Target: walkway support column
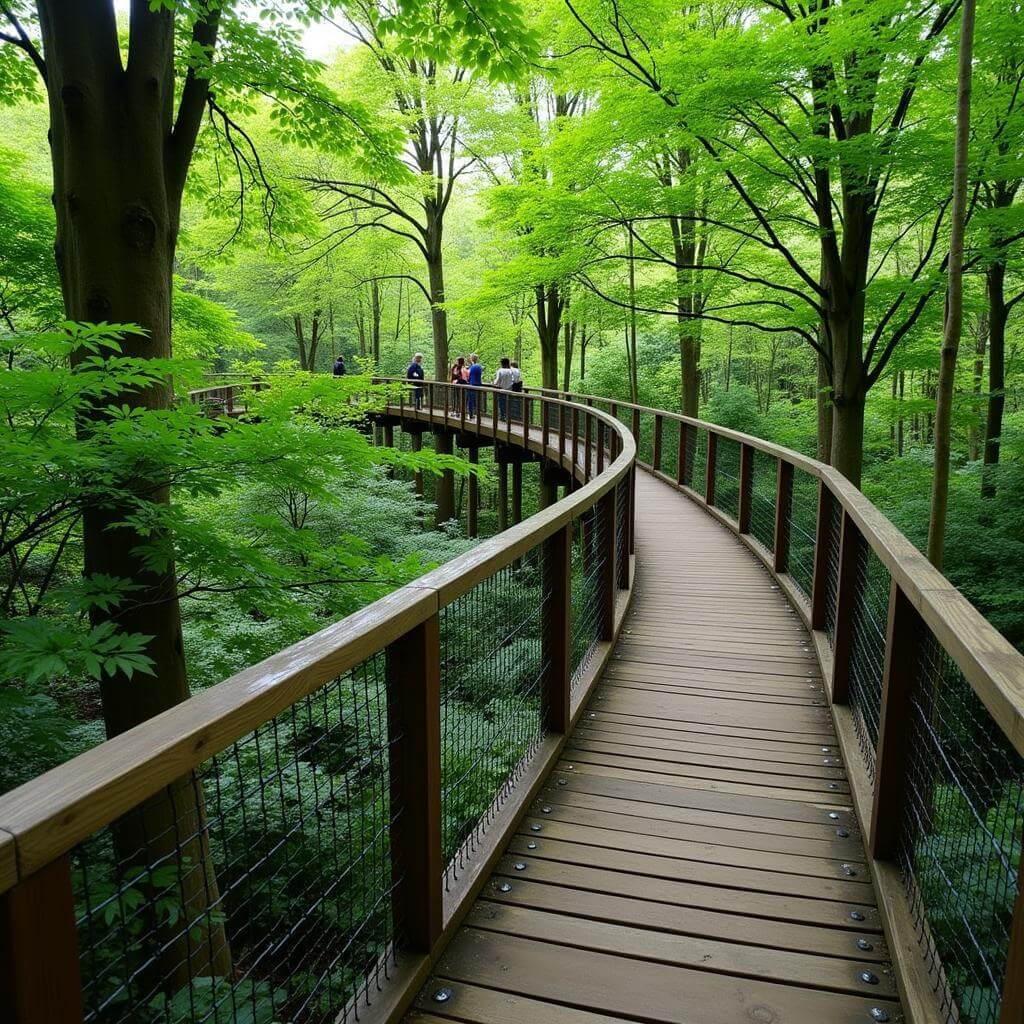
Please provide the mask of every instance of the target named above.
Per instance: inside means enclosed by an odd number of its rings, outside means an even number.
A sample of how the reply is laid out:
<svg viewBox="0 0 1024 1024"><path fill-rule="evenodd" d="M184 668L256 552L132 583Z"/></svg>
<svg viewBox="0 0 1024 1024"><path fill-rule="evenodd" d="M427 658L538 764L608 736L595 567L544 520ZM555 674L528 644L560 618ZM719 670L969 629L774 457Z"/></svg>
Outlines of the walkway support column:
<svg viewBox="0 0 1024 1024"><path fill-rule="evenodd" d="M517 460L512 463L512 521L515 526L522 521L522 463Z"/></svg>
<svg viewBox="0 0 1024 1024"><path fill-rule="evenodd" d="M401 811L394 818L390 833L394 889L393 900L396 920L402 921L405 949L415 953L429 953L441 935L443 924L443 866L441 818L440 629L436 613L387 647L386 659L390 749L391 807Z"/></svg>
<svg viewBox="0 0 1024 1024"><path fill-rule="evenodd" d="M508 528L508 464L503 461L498 463L498 479L497 492L498 514L498 526L499 532Z"/></svg>
<svg viewBox="0 0 1024 1024"><path fill-rule="evenodd" d="M410 445L413 453L420 453L422 450L422 432L418 431L410 432ZM422 499L424 495L423 473L417 469L414 473L414 486L415 492L418 498Z"/></svg>
<svg viewBox="0 0 1024 1024"><path fill-rule="evenodd" d="M571 719L570 701L571 679L570 634L572 522L555 532L544 544L544 555L543 659L546 669L543 681L542 702L545 730L559 735L568 732Z"/></svg>
<svg viewBox="0 0 1024 1024"><path fill-rule="evenodd" d="M436 488L436 523L439 525L452 519L455 515L454 506L454 473L450 470L444 470ZM452 435L445 431L436 431L435 436L435 449L438 454L452 455L453 450Z"/></svg>

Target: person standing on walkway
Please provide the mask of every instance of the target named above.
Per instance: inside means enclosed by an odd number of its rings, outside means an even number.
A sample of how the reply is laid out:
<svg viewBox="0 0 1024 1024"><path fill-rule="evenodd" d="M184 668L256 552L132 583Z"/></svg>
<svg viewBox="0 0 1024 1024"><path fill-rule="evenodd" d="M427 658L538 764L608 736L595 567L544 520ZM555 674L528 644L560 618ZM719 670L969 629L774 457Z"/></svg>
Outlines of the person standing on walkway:
<svg viewBox="0 0 1024 1024"><path fill-rule="evenodd" d="M478 354L474 353L470 355L470 362L467 382L473 390L471 390L468 396L467 412L471 416L475 415L476 410L477 396L476 390L482 386L484 369Z"/></svg>
<svg viewBox="0 0 1024 1024"><path fill-rule="evenodd" d="M333 376L338 377L346 375L346 366L343 354L339 353L333 364Z"/></svg>
<svg viewBox="0 0 1024 1024"><path fill-rule="evenodd" d="M513 371L508 357L501 357L500 365L493 382L494 386L499 392L497 398L500 418L508 420L509 416L509 397L503 393L511 390L513 379Z"/></svg>
<svg viewBox="0 0 1024 1024"><path fill-rule="evenodd" d="M422 353L416 353L409 365L406 372L406 379L415 382L422 382L425 377L423 366L423 357ZM423 383L413 383L412 390L415 409L419 410L422 405Z"/></svg>

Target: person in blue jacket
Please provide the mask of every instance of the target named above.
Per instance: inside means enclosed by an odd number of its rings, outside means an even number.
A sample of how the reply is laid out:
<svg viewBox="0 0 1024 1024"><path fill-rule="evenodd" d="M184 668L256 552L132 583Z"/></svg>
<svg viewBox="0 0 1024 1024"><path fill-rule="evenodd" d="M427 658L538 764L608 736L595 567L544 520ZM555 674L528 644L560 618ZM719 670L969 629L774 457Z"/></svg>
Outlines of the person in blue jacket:
<svg viewBox="0 0 1024 1024"><path fill-rule="evenodd" d="M482 386L484 369L482 365L478 354L474 353L470 355L469 377L467 382L472 389L478 388ZM477 391L471 390L468 395L467 412L470 416L476 415Z"/></svg>
<svg viewBox="0 0 1024 1024"><path fill-rule="evenodd" d="M422 382L425 377L423 366L423 357L422 353L416 353L409 365L406 372L406 379L416 382ZM422 403L422 394L424 389L422 383L414 383L412 388L415 408L420 410Z"/></svg>

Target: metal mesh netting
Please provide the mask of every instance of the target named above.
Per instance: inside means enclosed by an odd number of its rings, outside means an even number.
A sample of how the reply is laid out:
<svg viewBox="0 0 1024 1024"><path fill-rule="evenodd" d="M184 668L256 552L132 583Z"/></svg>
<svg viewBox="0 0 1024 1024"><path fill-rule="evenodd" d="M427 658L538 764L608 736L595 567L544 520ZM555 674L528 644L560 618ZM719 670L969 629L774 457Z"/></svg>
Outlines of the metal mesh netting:
<svg viewBox="0 0 1024 1024"><path fill-rule="evenodd" d="M777 478L777 458L754 448L751 501L750 533L769 551L774 551L774 542Z"/></svg>
<svg viewBox="0 0 1024 1024"><path fill-rule="evenodd" d="M919 670L913 690L907 734L907 795L897 855L928 964L941 999L946 1021L973 1024L994 1024L998 1020L1018 877L1024 821L1024 760L1017 754L946 652L929 633L920 653Z"/></svg>
<svg viewBox="0 0 1024 1024"><path fill-rule="evenodd" d="M842 509L839 501L831 500L827 502L828 515L826 575L825 582L825 631L830 646L834 648L837 618L839 562L842 520Z"/></svg>
<svg viewBox="0 0 1024 1024"><path fill-rule="evenodd" d="M858 532L856 558L856 573L851 621L849 678L849 699L860 744L869 772L873 778L879 728L890 583L888 571Z"/></svg>
<svg viewBox="0 0 1024 1024"><path fill-rule="evenodd" d="M812 589L816 524L818 505L818 483L817 479L798 469L794 471L790 529L789 573L806 597L810 598Z"/></svg>
<svg viewBox="0 0 1024 1024"><path fill-rule="evenodd" d="M639 432L636 439L637 447L637 459L649 465L653 465L654 433L654 424L655 418L653 414L641 412L639 416ZM624 410L625 414L631 417L632 410Z"/></svg>
<svg viewBox="0 0 1024 1024"><path fill-rule="evenodd" d="M457 877L467 853L473 848L542 736L541 684L545 669L542 647L543 610L548 594L544 581L541 547L537 548L464 594L441 611L442 840L447 882Z"/></svg>
<svg viewBox="0 0 1024 1024"><path fill-rule="evenodd" d="M570 651L571 657L571 685L574 690L585 673L600 635L601 583L605 562L606 546L602 535L604 530L602 516L590 513L574 522L571 565Z"/></svg>
<svg viewBox="0 0 1024 1024"><path fill-rule="evenodd" d="M391 894L401 874L391 860L388 837L400 810L390 802L389 747L402 741L388 722L384 654L379 654L300 701L72 851L73 874L87 1022L110 1024L222 1022L331 1022L386 977L396 933Z"/></svg>
<svg viewBox="0 0 1024 1024"><path fill-rule="evenodd" d="M621 580L625 571L624 564L629 562L628 538L629 490L630 485L628 473L616 486L616 534L615 541L616 579Z"/></svg>
<svg viewBox="0 0 1024 1024"><path fill-rule="evenodd" d="M706 478L707 439L707 431L688 427L686 431L686 463L683 483L699 493L704 493Z"/></svg>
<svg viewBox="0 0 1024 1024"><path fill-rule="evenodd" d="M673 479L677 477L679 449L679 423L672 419L664 418L662 426L661 461L660 460L661 471Z"/></svg>
<svg viewBox="0 0 1024 1024"><path fill-rule="evenodd" d="M715 460L715 496L714 505L727 515L736 520L739 511L740 443L728 438L718 437Z"/></svg>

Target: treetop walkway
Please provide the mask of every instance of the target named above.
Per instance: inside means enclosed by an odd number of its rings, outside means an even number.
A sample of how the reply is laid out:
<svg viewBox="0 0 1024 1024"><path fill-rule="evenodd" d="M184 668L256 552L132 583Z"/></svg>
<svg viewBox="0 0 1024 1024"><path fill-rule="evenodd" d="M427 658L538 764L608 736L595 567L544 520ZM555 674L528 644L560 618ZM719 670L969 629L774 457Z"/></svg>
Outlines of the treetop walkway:
<svg viewBox="0 0 1024 1024"><path fill-rule="evenodd" d="M503 418L488 392L428 382L416 400L400 383L379 424L386 441L396 428L435 437L440 451L494 445L503 525L507 522L507 467L513 466L512 524L472 550L328 628L0 799L0 930L5 1020L24 1022L385 1021L567 1024L914 1021L1017 1022L1024 1020L1024 900L1020 897L1024 660L863 496L828 466L748 436L674 414L595 397L529 390ZM227 386L195 395L216 415L245 409L245 387ZM524 479L534 463L541 511L518 523ZM469 487L468 526L474 531L478 488Z"/></svg>

